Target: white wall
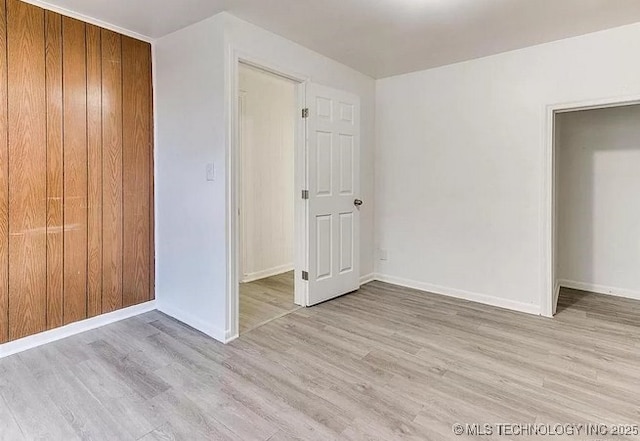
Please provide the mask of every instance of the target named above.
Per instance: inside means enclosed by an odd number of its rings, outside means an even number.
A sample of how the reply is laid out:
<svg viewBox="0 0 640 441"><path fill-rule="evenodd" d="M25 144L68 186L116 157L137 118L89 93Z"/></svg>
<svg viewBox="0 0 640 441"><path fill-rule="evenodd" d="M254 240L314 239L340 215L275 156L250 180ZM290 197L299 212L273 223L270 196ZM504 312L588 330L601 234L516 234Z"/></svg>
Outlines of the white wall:
<svg viewBox="0 0 640 441"><path fill-rule="evenodd" d="M157 128L156 150L157 240L157 293L159 309L220 340L232 337L226 303L228 239L226 235L227 201L226 153L229 116L226 111L229 97L227 74L232 47L253 58L310 77L313 81L360 95L362 105L362 198L365 202L362 212L362 274L373 272L373 175L375 100L375 81L345 66L276 35L223 13L160 39L155 43ZM215 162L217 176L215 182L207 182L205 176L206 162Z"/></svg>
<svg viewBox="0 0 640 441"><path fill-rule="evenodd" d="M155 42L155 76L156 136L155 154L156 178L156 296L159 309L218 339L224 339L225 314L223 296L226 278L225 235L225 142L226 138L224 90L225 84L224 18L217 16ZM215 163L217 176L214 182L206 181L206 163Z"/></svg>
<svg viewBox="0 0 640 441"><path fill-rule="evenodd" d="M621 107L559 114L556 120L557 182L558 262L558 276L562 285L601 292L640 298L640 106Z"/></svg>
<svg viewBox="0 0 640 441"><path fill-rule="evenodd" d="M545 189L544 185L546 105L640 94L640 24L623 27L453 65L377 81L376 215L376 246L388 251L388 261L377 261L377 270L386 280L535 313L539 313L544 287L543 273Z"/></svg>
<svg viewBox="0 0 640 441"><path fill-rule="evenodd" d="M295 82L242 64L239 72L240 102L240 157L241 181L240 185L241 237L240 244L242 281L247 282L289 271L294 268L294 155L296 120L298 114Z"/></svg>

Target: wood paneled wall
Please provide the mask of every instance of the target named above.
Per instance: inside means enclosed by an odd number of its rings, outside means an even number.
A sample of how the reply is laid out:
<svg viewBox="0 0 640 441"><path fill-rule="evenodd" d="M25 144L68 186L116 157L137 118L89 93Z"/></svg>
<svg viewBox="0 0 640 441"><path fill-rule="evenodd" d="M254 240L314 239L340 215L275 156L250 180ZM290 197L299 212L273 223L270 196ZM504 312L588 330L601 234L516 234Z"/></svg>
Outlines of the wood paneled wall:
<svg viewBox="0 0 640 441"><path fill-rule="evenodd" d="M149 44L15 0L0 0L0 343L8 341L154 299L153 181L153 133L151 49Z"/></svg>

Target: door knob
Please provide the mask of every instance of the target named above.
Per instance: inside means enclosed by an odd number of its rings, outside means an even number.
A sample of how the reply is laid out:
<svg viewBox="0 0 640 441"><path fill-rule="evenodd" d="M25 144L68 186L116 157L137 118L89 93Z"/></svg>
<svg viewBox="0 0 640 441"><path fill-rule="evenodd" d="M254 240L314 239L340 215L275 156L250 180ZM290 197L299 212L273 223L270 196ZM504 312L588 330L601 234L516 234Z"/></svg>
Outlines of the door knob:
<svg viewBox="0 0 640 441"><path fill-rule="evenodd" d="M359 207L363 205L363 201L359 199L355 199L354 201L354 205L357 207Z"/></svg>

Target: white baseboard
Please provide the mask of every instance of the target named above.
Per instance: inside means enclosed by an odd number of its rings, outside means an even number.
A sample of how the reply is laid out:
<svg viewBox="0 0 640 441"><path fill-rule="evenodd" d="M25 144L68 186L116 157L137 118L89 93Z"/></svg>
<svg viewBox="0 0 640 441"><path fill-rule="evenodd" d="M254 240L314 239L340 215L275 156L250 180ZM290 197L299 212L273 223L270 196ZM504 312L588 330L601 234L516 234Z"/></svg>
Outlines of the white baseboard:
<svg viewBox="0 0 640 441"><path fill-rule="evenodd" d="M557 283L562 287L601 294L627 298L636 300L640 300L640 291L626 289L588 283L574 281L562 279Z"/></svg>
<svg viewBox="0 0 640 441"><path fill-rule="evenodd" d="M243 275L241 279L241 283L247 283L278 275L289 272L294 270L294 264L292 263L268 269Z"/></svg>
<svg viewBox="0 0 640 441"><path fill-rule="evenodd" d="M374 273L370 273L366 275L360 277L360 285L363 285L371 282L377 280L376 278L376 274Z"/></svg>
<svg viewBox="0 0 640 441"><path fill-rule="evenodd" d="M511 310L536 315L541 315L541 309L539 305L524 303L502 298L451 288L385 275L376 273L374 279L384 282L405 287L442 295L466 300L474 302Z"/></svg>
<svg viewBox="0 0 640 441"><path fill-rule="evenodd" d="M231 342L239 337L239 335L240 334L236 333L235 334L229 330L228 329L225 333L225 339L224 343L226 344Z"/></svg>
<svg viewBox="0 0 640 441"><path fill-rule="evenodd" d="M64 326L0 345L0 358L2 358L62 339L119 321L139 315L156 309L156 301L151 301L142 304L129 307L116 311L91 318Z"/></svg>
<svg viewBox="0 0 640 441"><path fill-rule="evenodd" d="M199 331L200 331L216 340L223 343L227 343L230 339L229 333L217 328L215 328L209 323L188 313L181 309L169 304L160 301L157 305L157 309L161 312Z"/></svg>

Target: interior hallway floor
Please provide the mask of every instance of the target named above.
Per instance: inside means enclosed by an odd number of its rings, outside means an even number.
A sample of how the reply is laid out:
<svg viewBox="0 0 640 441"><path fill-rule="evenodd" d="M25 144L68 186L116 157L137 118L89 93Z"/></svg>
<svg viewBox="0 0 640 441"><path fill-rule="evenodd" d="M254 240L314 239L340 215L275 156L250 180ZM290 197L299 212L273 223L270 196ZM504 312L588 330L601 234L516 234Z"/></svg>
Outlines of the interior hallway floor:
<svg viewBox="0 0 640 441"><path fill-rule="evenodd" d="M594 423L638 424L640 407L640 302L564 290L556 319L547 319L376 282L364 286L359 292L307 309L300 309L271 322L225 346L156 311L136 317L0 360L0 437L6 440L39 439L62 440L272 440L440 440L479 439L455 436L452 431L452 423ZM511 437L484 436L482 440L507 440ZM635 439L598 437L593 439Z"/></svg>
<svg viewBox="0 0 640 441"><path fill-rule="evenodd" d="M272 320L283 316L300 308L299 306L294 303L294 271L289 272L247 283L240 283L240 319L239 328L240 334L250 331Z"/></svg>

